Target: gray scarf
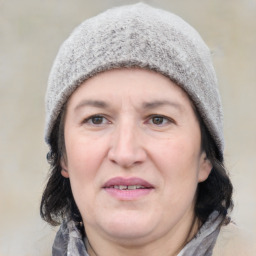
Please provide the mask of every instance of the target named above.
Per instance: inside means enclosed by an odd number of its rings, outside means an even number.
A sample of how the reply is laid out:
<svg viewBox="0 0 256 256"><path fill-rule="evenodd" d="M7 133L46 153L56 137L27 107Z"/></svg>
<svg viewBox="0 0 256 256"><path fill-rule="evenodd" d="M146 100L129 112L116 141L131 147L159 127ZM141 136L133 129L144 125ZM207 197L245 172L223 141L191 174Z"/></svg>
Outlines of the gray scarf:
<svg viewBox="0 0 256 256"><path fill-rule="evenodd" d="M219 216L218 212L213 212L210 216L205 224L201 228L197 234L180 252L177 256L212 256L213 249L220 230L221 223L224 217ZM69 221L62 224L57 234L53 245L52 252L52 256L89 256L86 249L82 235L73 221Z"/></svg>

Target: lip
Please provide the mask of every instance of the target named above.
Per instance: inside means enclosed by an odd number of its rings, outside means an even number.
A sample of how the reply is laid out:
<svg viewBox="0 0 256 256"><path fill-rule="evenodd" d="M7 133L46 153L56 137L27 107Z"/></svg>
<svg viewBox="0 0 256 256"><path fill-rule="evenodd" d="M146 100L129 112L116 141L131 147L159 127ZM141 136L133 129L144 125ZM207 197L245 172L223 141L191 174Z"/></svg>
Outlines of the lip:
<svg viewBox="0 0 256 256"><path fill-rule="evenodd" d="M137 200L147 195L153 191L154 190L154 186L145 180L137 177L124 178L122 177L116 177L109 180L104 184L102 188L111 196L119 200L129 201L133 200ZM136 185L142 186L145 188L140 188L132 190L121 190L113 187L116 186L133 186Z"/></svg>
<svg viewBox="0 0 256 256"><path fill-rule="evenodd" d="M108 188L112 186L119 185L130 186L135 185L139 185L143 186L147 188L154 188L154 186L148 182L143 179L136 177L125 178L121 177L114 177L106 182L103 186L103 188Z"/></svg>

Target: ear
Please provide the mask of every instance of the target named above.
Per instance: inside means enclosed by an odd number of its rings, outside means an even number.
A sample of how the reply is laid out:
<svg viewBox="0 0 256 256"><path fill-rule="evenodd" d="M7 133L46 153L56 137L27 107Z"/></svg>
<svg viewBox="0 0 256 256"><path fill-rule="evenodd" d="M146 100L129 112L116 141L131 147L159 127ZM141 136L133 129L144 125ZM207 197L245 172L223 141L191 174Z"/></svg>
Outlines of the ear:
<svg viewBox="0 0 256 256"><path fill-rule="evenodd" d="M206 180L210 174L212 169L212 164L207 157L205 152L203 151L201 154L200 159L200 163L198 177L198 182L202 182Z"/></svg>
<svg viewBox="0 0 256 256"><path fill-rule="evenodd" d="M61 161L60 162L61 168L62 166L61 175L65 178L69 178L68 168L67 167L66 160L62 157Z"/></svg>

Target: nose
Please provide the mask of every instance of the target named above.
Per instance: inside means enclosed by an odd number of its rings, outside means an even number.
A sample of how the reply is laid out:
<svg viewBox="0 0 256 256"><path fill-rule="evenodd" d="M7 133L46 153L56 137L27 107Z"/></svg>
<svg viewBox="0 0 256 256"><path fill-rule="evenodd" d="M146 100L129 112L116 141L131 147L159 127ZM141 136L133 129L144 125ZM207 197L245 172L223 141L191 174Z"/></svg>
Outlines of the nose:
<svg viewBox="0 0 256 256"><path fill-rule="evenodd" d="M144 162L147 156L146 152L144 148L142 135L140 129L133 124L125 122L127 123L120 124L113 132L111 144L108 154L109 160L118 165L124 168L129 168L133 166Z"/></svg>

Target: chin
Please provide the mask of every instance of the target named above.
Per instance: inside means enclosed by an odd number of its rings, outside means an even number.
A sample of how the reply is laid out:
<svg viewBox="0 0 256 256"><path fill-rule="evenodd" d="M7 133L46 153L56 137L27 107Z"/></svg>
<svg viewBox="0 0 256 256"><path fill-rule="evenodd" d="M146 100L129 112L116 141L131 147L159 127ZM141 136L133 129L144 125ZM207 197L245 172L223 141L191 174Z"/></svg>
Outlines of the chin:
<svg viewBox="0 0 256 256"><path fill-rule="evenodd" d="M143 239L149 236L154 231L157 224L153 222L152 218L147 217L145 213L144 212L143 216L139 216L136 214L129 214L110 217L109 220L105 219L101 226L110 237L125 241L125 242L130 243L138 242Z"/></svg>
<svg viewBox="0 0 256 256"><path fill-rule="evenodd" d="M114 228L111 230L107 230L108 233L107 233L110 238L111 236L111 239L119 242L119 244L122 244L127 246L132 245L132 246L136 245L145 244L155 239L153 238L152 237L152 230L148 229L150 228L144 229L138 228L140 229L130 228L129 230L125 229L127 230L114 229Z"/></svg>

